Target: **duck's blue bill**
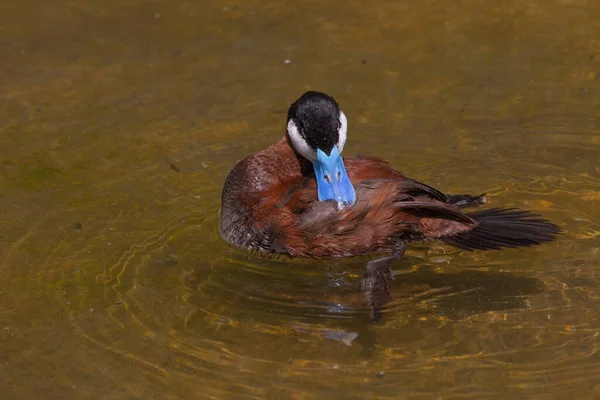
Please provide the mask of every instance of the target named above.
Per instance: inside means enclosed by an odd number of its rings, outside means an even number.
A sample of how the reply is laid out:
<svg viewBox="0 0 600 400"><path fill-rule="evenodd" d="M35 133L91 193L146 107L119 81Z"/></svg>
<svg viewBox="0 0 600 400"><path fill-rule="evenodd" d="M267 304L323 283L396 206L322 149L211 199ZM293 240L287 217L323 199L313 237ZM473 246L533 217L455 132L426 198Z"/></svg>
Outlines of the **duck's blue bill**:
<svg viewBox="0 0 600 400"><path fill-rule="evenodd" d="M319 201L334 200L340 205L344 206L354 204L356 197L355 190L348 177L343 162L343 160L338 151L337 146L334 146L328 157L322 150L318 149L316 158L313 162L317 184Z"/></svg>

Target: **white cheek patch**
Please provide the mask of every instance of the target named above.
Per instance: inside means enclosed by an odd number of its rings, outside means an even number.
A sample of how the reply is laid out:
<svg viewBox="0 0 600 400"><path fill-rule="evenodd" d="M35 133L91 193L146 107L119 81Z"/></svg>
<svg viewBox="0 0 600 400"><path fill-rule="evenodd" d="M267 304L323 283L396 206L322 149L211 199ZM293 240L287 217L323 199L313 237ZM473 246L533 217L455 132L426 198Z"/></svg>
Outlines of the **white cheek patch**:
<svg viewBox="0 0 600 400"><path fill-rule="evenodd" d="M299 132L297 127L294 121L291 118L288 123L287 128L288 135L290 139L295 150L301 155L305 158L311 161L316 160L316 151L311 148L306 141Z"/></svg>
<svg viewBox="0 0 600 400"><path fill-rule="evenodd" d="M339 153L341 154L343 150L346 141L347 135L347 119L345 115L341 110L339 118L340 122L340 127L338 133L339 133L339 137L337 145Z"/></svg>

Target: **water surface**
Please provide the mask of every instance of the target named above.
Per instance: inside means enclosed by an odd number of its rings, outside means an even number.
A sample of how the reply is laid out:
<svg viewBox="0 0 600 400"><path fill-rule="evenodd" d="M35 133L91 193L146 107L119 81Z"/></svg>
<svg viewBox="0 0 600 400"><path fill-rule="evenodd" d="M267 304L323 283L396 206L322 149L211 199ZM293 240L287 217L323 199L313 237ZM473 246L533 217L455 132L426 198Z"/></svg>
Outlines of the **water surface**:
<svg viewBox="0 0 600 400"><path fill-rule="evenodd" d="M242 1L185 2L135 0L94 2L0 2L0 390L3 398L81 399L312 398L463 398L592 399L600 396L600 304L598 264L600 245L600 5L586 1L379 1ZM564 228L560 240L540 247L492 252L464 252L438 244L411 247L390 287L393 298L380 324L372 325L360 291L361 262L263 259L226 247L217 236L217 216L223 179L237 160L278 140L284 132L287 106L308 89L328 92L339 101L349 120L349 138L344 154L366 153L381 156L408 175L450 193L489 193L491 206L525 208L539 212Z"/></svg>

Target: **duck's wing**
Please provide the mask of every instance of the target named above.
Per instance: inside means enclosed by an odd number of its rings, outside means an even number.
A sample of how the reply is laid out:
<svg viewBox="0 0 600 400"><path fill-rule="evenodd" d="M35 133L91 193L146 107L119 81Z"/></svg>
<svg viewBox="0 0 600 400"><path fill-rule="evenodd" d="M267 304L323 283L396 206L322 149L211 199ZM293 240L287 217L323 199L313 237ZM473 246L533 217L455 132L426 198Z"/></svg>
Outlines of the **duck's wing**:
<svg viewBox="0 0 600 400"><path fill-rule="evenodd" d="M440 237L470 229L475 222L456 208L448 204L424 195L433 193L422 187L399 177L395 179L375 179L357 180L355 187L357 203L340 211L334 201L318 202L315 197L316 188L310 183L299 185L282 209L280 214L272 218L273 225L269 230L274 236L273 249L295 255L305 255L313 257L343 256L394 251L406 241Z"/></svg>
<svg viewBox="0 0 600 400"><path fill-rule="evenodd" d="M390 167L389 163L380 158L369 156L358 155L344 160L353 182L357 179L398 179L402 180L403 186L403 192L414 197L423 196L445 203L451 204L459 208L478 207L483 204L487 204L488 200L485 193L478 195L461 194L459 195L449 195L445 194L439 190L423 183L407 177Z"/></svg>
<svg viewBox="0 0 600 400"><path fill-rule="evenodd" d="M406 177L398 171L391 168L387 162L377 157L359 155L345 160L345 164L350 178L353 183L357 183L365 181L377 181L392 180L399 183L399 192L414 197L419 197L424 196L444 203L448 202L448 197L440 191L428 185Z"/></svg>
<svg viewBox="0 0 600 400"><path fill-rule="evenodd" d="M405 241L439 237L468 230L475 222L446 201L447 197L441 192L416 180L407 178L393 169L384 161L375 157L357 156L345 160L346 168L356 192L357 202L352 206L340 211L334 201L321 202L317 201L317 188L314 178L309 176L289 187L277 189L270 198L278 197L277 205L264 217L270 221L267 231L272 239L271 249L296 255L319 257L353 255L385 251L392 251Z"/></svg>

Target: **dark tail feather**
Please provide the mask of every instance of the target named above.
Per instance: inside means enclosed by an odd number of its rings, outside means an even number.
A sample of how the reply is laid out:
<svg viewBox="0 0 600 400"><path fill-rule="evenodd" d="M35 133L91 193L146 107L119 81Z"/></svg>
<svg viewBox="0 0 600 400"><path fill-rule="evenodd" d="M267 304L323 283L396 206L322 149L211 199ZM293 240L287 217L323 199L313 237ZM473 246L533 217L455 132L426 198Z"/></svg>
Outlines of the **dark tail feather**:
<svg viewBox="0 0 600 400"><path fill-rule="evenodd" d="M508 209L494 208L468 213L468 215L480 223L473 230L442 239L445 243L467 250L483 249L482 250L520 247L537 245L546 242L552 241L560 231L559 227L531 212L512 208Z"/></svg>

